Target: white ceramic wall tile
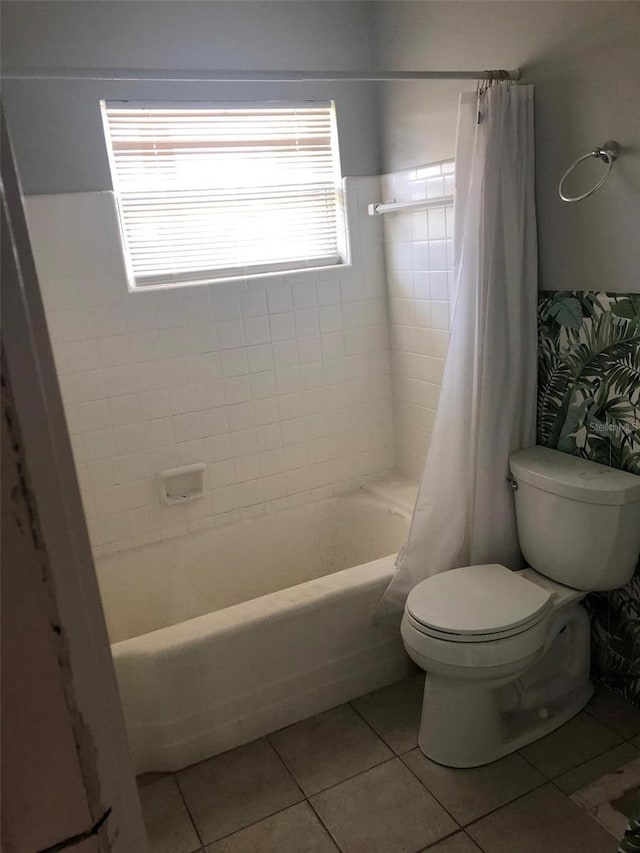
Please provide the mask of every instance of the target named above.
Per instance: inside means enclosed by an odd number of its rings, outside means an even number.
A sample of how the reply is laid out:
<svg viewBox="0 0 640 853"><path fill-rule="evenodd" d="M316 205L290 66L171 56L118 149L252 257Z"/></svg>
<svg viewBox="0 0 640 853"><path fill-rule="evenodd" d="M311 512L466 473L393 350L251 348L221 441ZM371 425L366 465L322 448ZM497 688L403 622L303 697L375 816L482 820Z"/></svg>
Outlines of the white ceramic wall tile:
<svg viewBox="0 0 640 853"><path fill-rule="evenodd" d="M387 284L393 389L396 465L400 472L417 480L421 477L438 401L449 336L452 284L453 207L442 206L412 213L402 213L384 217L384 242L387 272ZM412 170L385 175L381 178L382 200L410 201L453 194L454 164L450 160Z"/></svg>
<svg viewBox="0 0 640 853"><path fill-rule="evenodd" d="M128 293L114 199L111 192L28 197L26 205L33 246L93 547L97 555L174 536L344 491L361 479L394 468L389 342L385 297L382 222L367 215L367 205L380 200L380 178L346 179L345 186L353 266L217 285ZM197 462L206 463L206 498L172 508L160 504L156 478L161 469Z"/></svg>

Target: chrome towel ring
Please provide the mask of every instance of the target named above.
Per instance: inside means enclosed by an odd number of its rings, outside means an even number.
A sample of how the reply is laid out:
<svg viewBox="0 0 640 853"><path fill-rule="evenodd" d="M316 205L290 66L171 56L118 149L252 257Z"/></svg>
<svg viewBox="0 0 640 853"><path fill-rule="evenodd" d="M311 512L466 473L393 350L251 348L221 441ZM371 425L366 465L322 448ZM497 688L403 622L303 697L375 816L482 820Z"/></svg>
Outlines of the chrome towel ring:
<svg viewBox="0 0 640 853"><path fill-rule="evenodd" d="M597 191L605 182L609 176L614 162L617 158L619 154L619 146L617 142L613 140L609 140L599 147L577 159L565 172L560 180L558 190L560 198L565 202L570 203L578 202L587 198ZM607 165L606 170L602 177L593 187L583 194L573 197L565 195L563 188L564 183L567 178L581 162L593 157L598 158L604 161Z"/></svg>

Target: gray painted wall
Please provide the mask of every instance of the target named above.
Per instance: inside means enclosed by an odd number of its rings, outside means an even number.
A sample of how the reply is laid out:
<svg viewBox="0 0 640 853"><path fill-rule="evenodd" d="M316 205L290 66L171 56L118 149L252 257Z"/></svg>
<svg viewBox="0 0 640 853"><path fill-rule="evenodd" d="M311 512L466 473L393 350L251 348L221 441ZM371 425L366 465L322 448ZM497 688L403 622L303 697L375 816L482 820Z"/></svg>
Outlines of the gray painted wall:
<svg viewBox="0 0 640 853"><path fill-rule="evenodd" d="M2 10L2 61L4 66L65 67L99 67L165 69L227 68L232 69L352 69L373 67L370 2L144 2L83 2L4 2ZM98 106L99 99L198 100L336 99L342 166L344 175L379 174L381 166L376 83L211 84L66 81L8 81L3 82L3 99L24 191L28 194L111 189L111 184Z"/></svg>
<svg viewBox="0 0 640 853"><path fill-rule="evenodd" d="M640 219L640 3L633 2L383 2L374 4L379 64L391 68L524 68L526 81L536 85L536 152L540 271L541 286L545 289L640 291L640 241L637 236ZM469 87L461 82L384 83L381 94L384 171L393 171L452 156L454 152L458 92ZM594 197L575 205L562 204L557 195L558 179L574 159L613 136L624 149L607 184ZM594 179L599 163L584 165L584 183Z"/></svg>
<svg viewBox="0 0 640 853"><path fill-rule="evenodd" d="M542 288L639 291L640 245L637 235L640 214L640 56L638 49L640 4L633 2L270 2L9 2L3 4L2 58L5 65L177 68L372 68L475 68L520 66L536 86L537 178L541 284ZM404 82L381 85L381 131L378 122L378 85L365 83L227 84L169 84L5 81L3 96L24 188L27 193L86 191L111 188L98 108L98 99L261 99L336 98L344 175L374 174L381 171L380 138L387 172L450 157L454 150L458 91L469 87L459 82ZM594 197L578 205L563 205L557 197L557 180L573 159L612 136L620 142L624 150L607 185ZM584 181L591 180L599 163L584 167Z"/></svg>

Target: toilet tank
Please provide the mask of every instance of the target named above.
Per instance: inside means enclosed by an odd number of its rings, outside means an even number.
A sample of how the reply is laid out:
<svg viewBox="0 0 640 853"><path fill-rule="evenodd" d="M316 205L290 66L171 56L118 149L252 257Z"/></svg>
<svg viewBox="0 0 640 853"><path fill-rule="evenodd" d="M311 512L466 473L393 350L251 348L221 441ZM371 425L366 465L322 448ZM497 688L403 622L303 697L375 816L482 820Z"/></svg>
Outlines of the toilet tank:
<svg viewBox="0 0 640 853"><path fill-rule="evenodd" d="M624 586L631 578L637 564L640 548L640 476L609 467L541 446L536 446L515 452L510 456L509 463L514 485L515 507L520 546L527 563L538 572L567 586L582 590L607 590Z"/></svg>

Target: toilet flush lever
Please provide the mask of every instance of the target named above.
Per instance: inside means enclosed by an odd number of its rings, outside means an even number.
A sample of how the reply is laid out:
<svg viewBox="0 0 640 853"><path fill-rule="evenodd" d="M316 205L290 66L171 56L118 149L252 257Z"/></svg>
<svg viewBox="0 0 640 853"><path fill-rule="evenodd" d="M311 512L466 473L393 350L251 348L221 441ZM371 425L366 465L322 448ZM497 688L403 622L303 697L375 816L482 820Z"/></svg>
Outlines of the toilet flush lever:
<svg viewBox="0 0 640 853"><path fill-rule="evenodd" d="M512 490L514 491L518 490L518 484L516 480L511 477L506 477L507 481L511 486Z"/></svg>

